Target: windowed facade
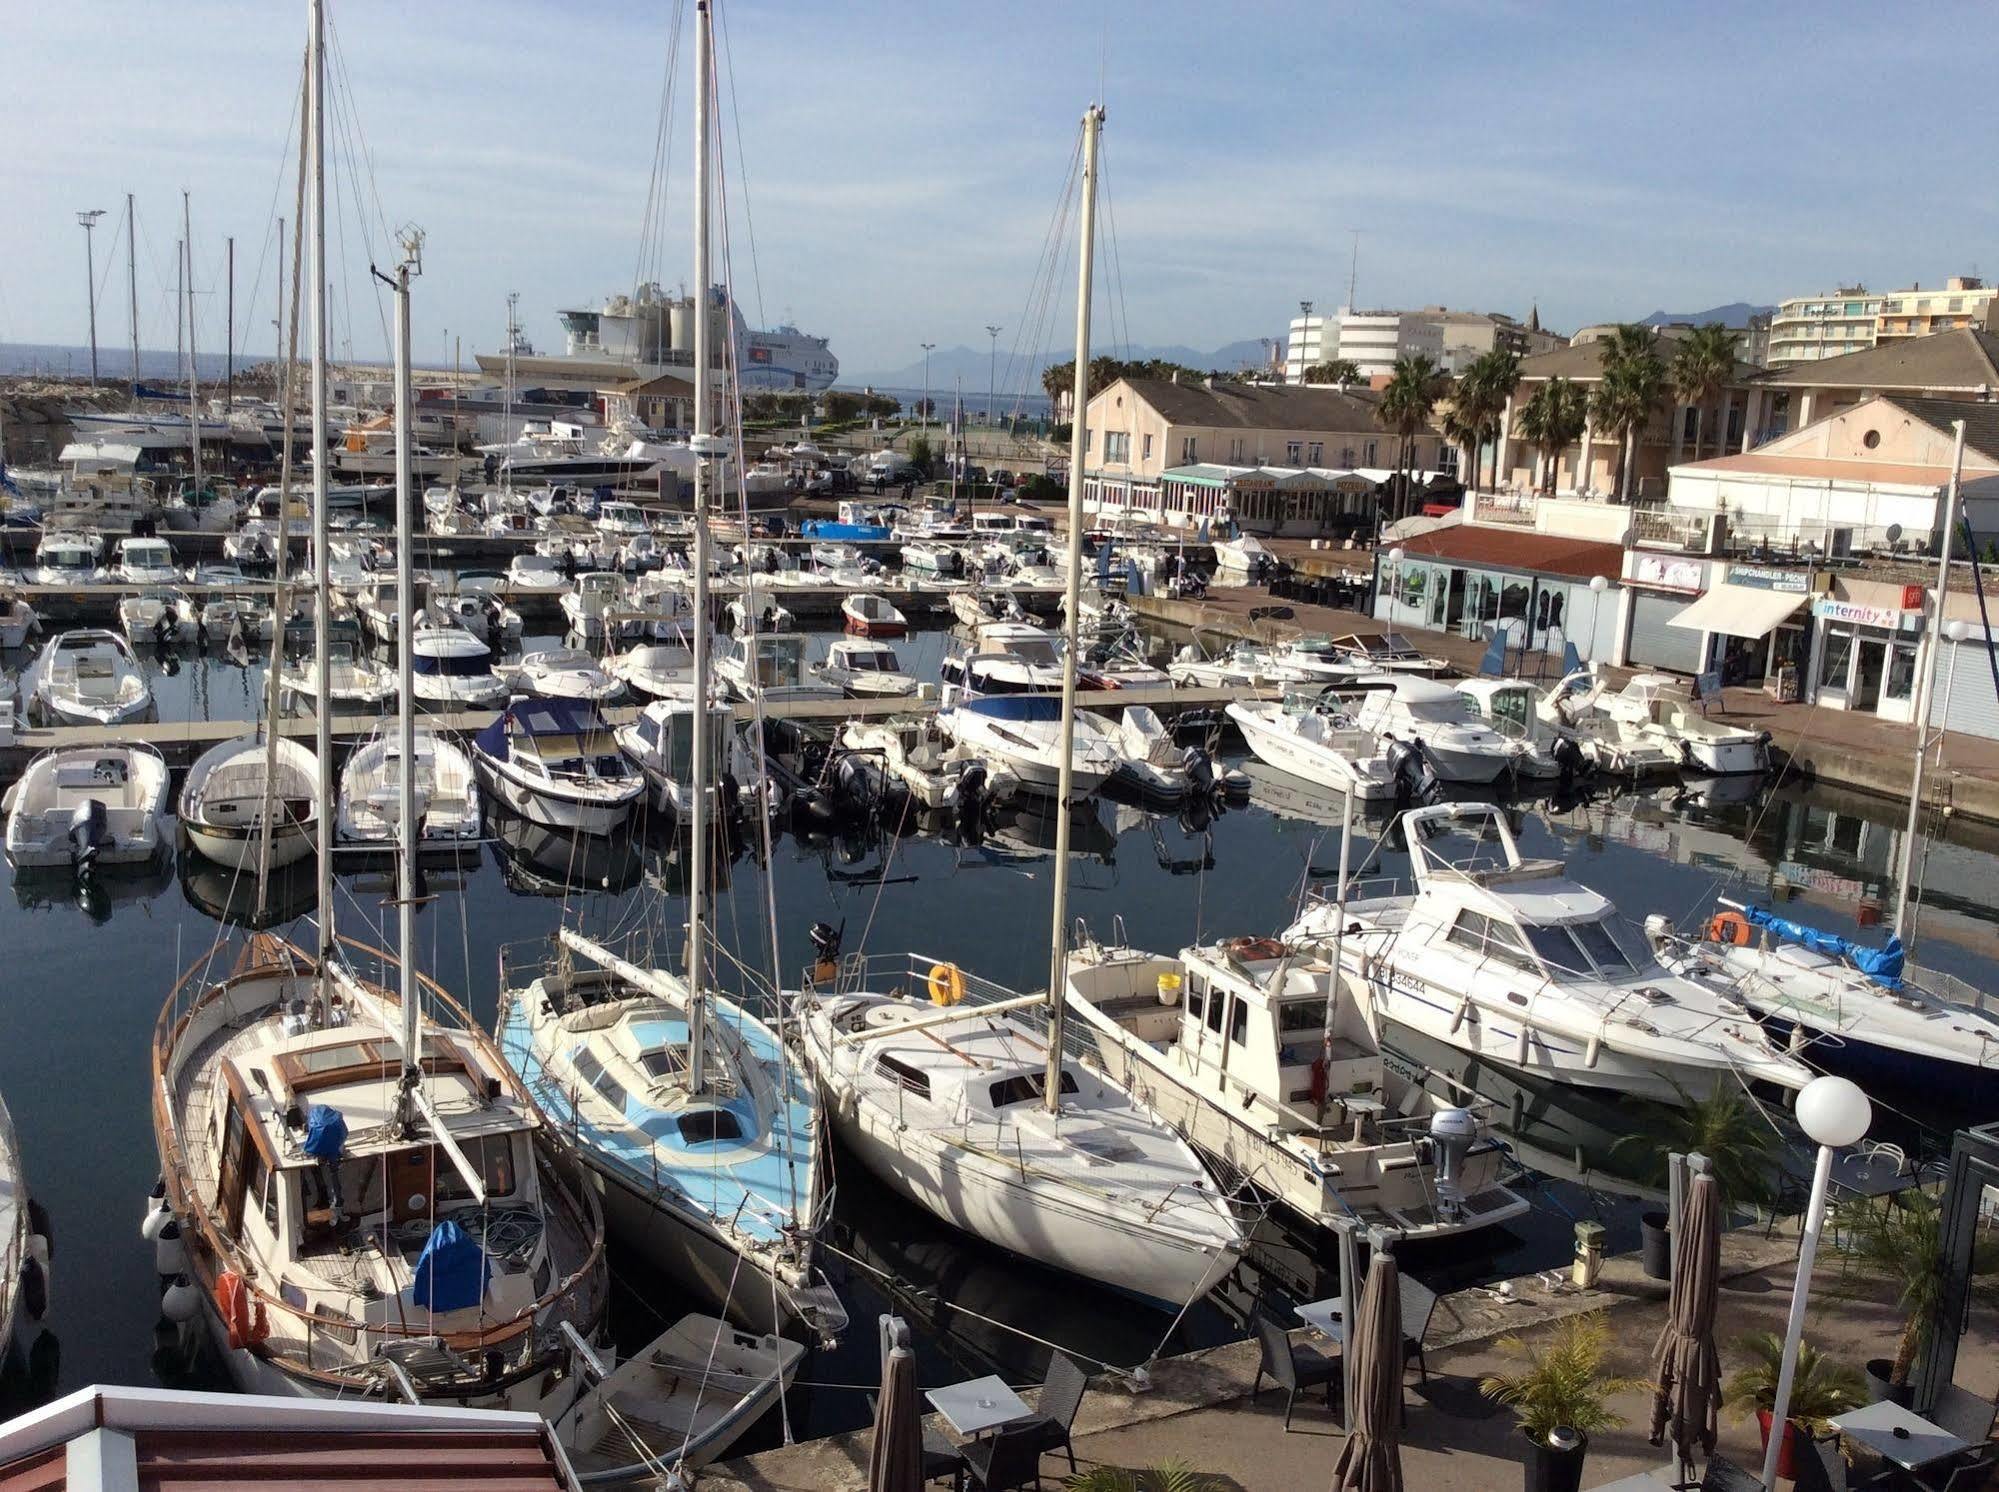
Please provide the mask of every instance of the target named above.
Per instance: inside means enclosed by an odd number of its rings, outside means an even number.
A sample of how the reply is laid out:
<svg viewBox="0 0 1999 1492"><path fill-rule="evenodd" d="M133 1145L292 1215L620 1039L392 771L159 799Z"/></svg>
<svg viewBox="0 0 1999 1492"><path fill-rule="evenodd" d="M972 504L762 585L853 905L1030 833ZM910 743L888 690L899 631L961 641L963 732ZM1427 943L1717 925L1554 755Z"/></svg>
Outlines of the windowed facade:
<svg viewBox="0 0 1999 1492"><path fill-rule="evenodd" d="M1182 465L1189 465L1198 464L1199 458L1197 437L1182 437L1180 461Z"/></svg>
<svg viewBox="0 0 1999 1492"><path fill-rule="evenodd" d="M1286 445L1286 466L1296 467L1300 465L1302 461L1303 442L1298 441L1288 441Z"/></svg>
<svg viewBox="0 0 1999 1492"><path fill-rule="evenodd" d="M1130 437L1128 432L1105 431L1103 460L1108 464L1129 464Z"/></svg>
<svg viewBox="0 0 1999 1492"><path fill-rule="evenodd" d="M1151 433L1145 433L1142 438L1142 459L1148 461L1153 457L1154 437Z"/></svg>

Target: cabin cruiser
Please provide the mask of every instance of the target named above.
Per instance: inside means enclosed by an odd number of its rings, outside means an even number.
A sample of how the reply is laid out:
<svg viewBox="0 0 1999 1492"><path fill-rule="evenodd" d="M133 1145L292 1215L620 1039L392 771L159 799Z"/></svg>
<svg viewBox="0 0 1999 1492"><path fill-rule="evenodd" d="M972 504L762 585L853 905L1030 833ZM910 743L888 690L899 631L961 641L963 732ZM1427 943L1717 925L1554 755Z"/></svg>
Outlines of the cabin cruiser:
<svg viewBox="0 0 1999 1492"><path fill-rule="evenodd" d="M1236 1266L1243 1246L1241 1227L1191 1148L1123 1085L1078 1060L1058 1064L1059 1106L1046 1104L1049 1026L1024 1007L1046 1008L1042 997L1019 997L944 962L922 957L870 960L859 957L815 967L813 983L793 998L801 1044L844 1142L884 1183L952 1226L1042 1264L1088 1279L1174 1312L1203 1297Z"/></svg>
<svg viewBox="0 0 1999 1492"><path fill-rule="evenodd" d="M948 604L955 619L976 634L978 628L993 623L1033 624L1017 598L1007 590L987 587L952 592Z"/></svg>
<svg viewBox="0 0 1999 1492"><path fill-rule="evenodd" d="M564 1135L614 1229L637 1242L648 1261L726 1303L727 1313L755 1331L774 1332L796 1322L830 1338L846 1325L845 1311L813 1261L815 1225L829 1188L822 1164L821 1113L809 1076L794 1066L776 1032L744 1006L711 989L696 1003L682 978L638 963L566 927L555 944L511 945L502 950L502 989L495 1031L501 1049Z"/></svg>
<svg viewBox="0 0 1999 1492"><path fill-rule="evenodd" d="M624 682L606 671L591 654L580 649L563 647L539 650L527 654L508 670L510 684L515 690L550 699L577 699L602 704L614 702L625 694Z"/></svg>
<svg viewBox="0 0 1999 1492"><path fill-rule="evenodd" d="M1590 761L1573 728L1564 724L1559 695L1545 693L1534 683L1525 679L1480 677L1456 681L1455 687L1467 703L1468 715L1519 747L1517 774L1524 779L1547 780L1588 768Z"/></svg>
<svg viewBox="0 0 1999 1492"><path fill-rule="evenodd" d="M127 537L119 541L111 574L113 579L135 585L171 585L181 578L180 567L167 540L155 537Z"/></svg>
<svg viewBox="0 0 1999 1492"><path fill-rule="evenodd" d="M938 729L955 743L959 755L973 756L1012 773L1027 790L1050 794L1057 791L1061 762L1061 701L1058 696L1038 694L948 697L937 718ZM1100 789L1125 760L1124 751L1115 728L1094 713L1078 711L1073 722L1072 791L1080 798Z"/></svg>
<svg viewBox="0 0 1999 1492"><path fill-rule="evenodd" d="M974 647L970 655L951 655L940 666L940 675L946 683L960 685L983 695L1059 692L1063 686L1063 664L1060 639L1030 622L995 622L982 625L976 630Z"/></svg>
<svg viewBox="0 0 1999 1492"><path fill-rule="evenodd" d="M887 597L870 592L847 595L842 601L840 609L845 631L861 637L891 639L904 636L908 630L907 617Z"/></svg>
<svg viewBox="0 0 1999 1492"><path fill-rule="evenodd" d="M446 594L431 593L428 605L429 611L493 643L509 646L518 645L524 631L522 614L504 600L506 577L497 571L463 571L456 578L454 588Z"/></svg>
<svg viewBox="0 0 1999 1492"><path fill-rule="evenodd" d="M168 805L169 773L160 751L148 745L61 748L36 757L0 801L6 814L5 847L7 858L17 869L70 867L82 876L98 866L151 864L164 844L162 828Z"/></svg>
<svg viewBox="0 0 1999 1492"><path fill-rule="evenodd" d="M1928 1093L1968 1112L1989 1113L1999 1101L1999 1019L1978 995L1948 975L1908 965L1897 937L1878 950L1749 905L1723 900L1699 939L1681 939L1662 915L1647 917L1644 931L1663 962L1677 973L1725 991L1750 1008L1777 1042L1814 1069L1846 1077L1870 1089Z"/></svg>
<svg viewBox="0 0 1999 1492"><path fill-rule="evenodd" d="M622 575L609 571L590 571L578 575L571 589L562 595L559 605L571 631L585 638L614 638L622 634L624 626L618 615L628 610L627 583Z"/></svg>
<svg viewBox="0 0 1999 1492"><path fill-rule="evenodd" d="M1524 858L1502 811L1489 803L1444 803L1411 810L1400 818L1415 883L1411 892L1315 903L1285 934L1286 941L1340 948L1341 967L1365 980L1378 1014L1480 1058L1546 1079L1672 1102L1696 1101L1753 1080L1796 1090L1812 1074L1776 1047L1745 1004L1728 992L1668 971L1603 896L1569 878L1560 860Z"/></svg>
<svg viewBox="0 0 1999 1492"><path fill-rule="evenodd" d="M508 696L508 687L493 670L491 649L471 633L456 625L426 625L412 628L411 641L414 699L426 705L452 707L483 707L498 704Z"/></svg>
<svg viewBox="0 0 1999 1492"><path fill-rule="evenodd" d="M35 551L34 564L24 572L24 578L31 584L50 586L98 584L108 580L108 572L103 566L103 546L101 538L93 532L74 530L46 530Z"/></svg>
<svg viewBox="0 0 1999 1492"><path fill-rule="evenodd" d="M1414 1239L1466 1232L1519 1217L1529 1205L1505 1184L1513 1169L1504 1144L1489 1132L1484 1099L1446 1076L1392 1060L1383 1051L1377 1019L1357 980L1339 977L1326 953L1268 938L1236 937L1163 955L1086 940L1070 954L1066 996L1112 1078L1136 1092L1226 1175L1239 1175L1313 1226L1351 1218Z"/></svg>
<svg viewBox="0 0 1999 1492"><path fill-rule="evenodd" d="M1168 671L1153 664L1145 656L1135 634L1119 638L1105 638L1087 646L1079 660L1078 675L1079 688L1106 690L1172 687L1172 677Z"/></svg>
<svg viewBox="0 0 1999 1492"><path fill-rule="evenodd" d="M1360 727L1346 702L1332 688L1316 692L1290 689L1279 702L1237 700L1226 705L1225 716L1236 725L1253 755L1259 760L1313 784L1335 789L1360 801L1386 800L1397 794L1396 772L1375 734Z"/></svg>
<svg viewBox="0 0 1999 1492"><path fill-rule="evenodd" d="M581 700L516 700L473 738L473 760L488 790L512 811L544 825L597 835L609 834L623 825L647 789L644 777L624 754L594 706Z"/></svg>
<svg viewBox="0 0 1999 1492"><path fill-rule="evenodd" d="M1410 674L1428 677L1437 677L1449 671L1449 662L1443 658L1423 654L1399 632L1391 631L1380 635L1348 634L1333 639L1332 645L1343 655L1352 669L1361 674L1377 673Z"/></svg>
<svg viewBox="0 0 1999 1492"><path fill-rule="evenodd" d="M692 652L682 643L649 643L636 646L624 652L607 656L603 662L604 670L640 699L692 698Z"/></svg>
<svg viewBox="0 0 1999 1492"><path fill-rule="evenodd" d="M223 540L222 551L225 559L232 564L257 566L261 568L276 567L283 542L275 524L257 519L250 519Z"/></svg>
<svg viewBox="0 0 1999 1492"><path fill-rule="evenodd" d="M1420 744L1425 761L1441 781L1487 785L1518 771L1525 752L1523 743L1508 739L1473 719L1467 700L1447 683L1402 673L1358 681L1364 686L1353 709L1354 723L1386 744L1387 738Z"/></svg>
<svg viewBox="0 0 1999 1492"><path fill-rule="evenodd" d="M933 577L955 577L963 572L963 556L956 544L933 537L911 541L902 545L899 552L904 568L910 571Z"/></svg>
<svg viewBox="0 0 1999 1492"><path fill-rule="evenodd" d="M325 661L310 653L296 662L287 662L280 674L281 688L296 701L308 702L313 711L329 704L336 709L374 711L384 707L397 696L398 682L395 668L369 657L354 640L337 637L329 639Z"/></svg>
<svg viewBox="0 0 1999 1492"><path fill-rule="evenodd" d="M120 597L115 610L120 628L130 642L137 646L149 644L164 645L178 641L192 630L199 613L187 596L177 590L163 586L154 586L137 593Z"/></svg>
<svg viewBox="0 0 1999 1492"><path fill-rule="evenodd" d="M1594 710L1608 725L1607 735L1620 744L1653 746L1667 753L1689 769L1714 775L1761 774L1771 767L1769 732L1735 729L1709 719L1693 699L1685 680L1657 673L1640 673L1629 679L1619 693L1597 695Z"/></svg>
<svg viewBox="0 0 1999 1492"><path fill-rule="evenodd" d="M1009 769L993 766L959 751L951 738L938 728L935 715L909 714L849 722L841 731L840 743L851 752L876 758L887 772L903 784L919 807L928 810L956 808L969 812L989 801L1009 799L1018 788L1019 780Z"/></svg>
<svg viewBox="0 0 1999 1492"><path fill-rule="evenodd" d="M597 527L603 534L621 543L634 538L652 536L650 524L644 510L634 503L608 499L600 504L596 518Z"/></svg>
<svg viewBox="0 0 1999 1492"><path fill-rule="evenodd" d="M420 728L415 733L419 849L452 848L479 841L482 828L481 798L469 755L446 735ZM341 771L336 837L341 844L391 849L396 847L402 774L401 754L392 721L383 723L349 755Z"/></svg>
<svg viewBox="0 0 1999 1492"><path fill-rule="evenodd" d="M257 870L263 852L260 846L268 809L270 822L268 864L273 869L296 863L314 852L317 821L316 794L319 768L316 754L300 742L281 736L273 743L260 734L250 734L220 744L199 757L189 771L179 797L178 818L189 843L206 858L237 870ZM268 774L274 758L275 782Z"/></svg>
<svg viewBox="0 0 1999 1492"><path fill-rule="evenodd" d="M55 635L44 646L35 665L34 703L43 718L52 724L109 725L142 719L150 714L154 704L152 692L127 640L115 632L101 629L80 629Z"/></svg>
<svg viewBox="0 0 1999 1492"><path fill-rule="evenodd" d="M1244 535L1233 539L1217 539L1212 542L1220 583L1240 584L1252 581L1278 565L1277 556L1254 535Z"/></svg>
<svg viewBox="0 0 1999 1492"><path fill-rule="evenodd" d="M616 728L616 742L643 775L650 788L653 803L685 821L691 813L695 709L692 702L691 672L685 690L676 697L656 699L645 707L633 722ZM711 701L707 714L709 739L706 747L713 777L708 793L711 812L719 818L725 816L728 770L734 716L727 705Z"/></svg>
<svg viewBox="0 0 1999 1492"><path fill-rule="evenodd" d="M829 683L808 682L805 665L810 641L803 633L759 632L718 640L718 654L714 667L715 677L734 699L753 701L836 699L845 697L842 689Z"/></svg>
<svg viewBox="0 0 1999 1492"><path fill-rule="evenodd" d="M743 593L731 598L724 611L734 632L740 635L753 629L768 633L788 631L795 624L794 614L771 595L770 587L752 583Z"/></svg>
<svg viewBox="0 0 1999 1492"><path fill-rule="evenodd" d="M805 537L846 544L886 541L894 537L891 520L896 510L877 503L843 500L838 503L834 519L812 518L802 521L801 531Z"/></svg>
<svg viewBox="0 0 1999 1492"><path fill-rule="evenodd" d="M32 608L18 595L10 591L0 590L0 650L20 648L25 645L29 637L39 626L39 618Z"/></svg>
<svg viewBox="0 0 1999 1492"><path fill-rule="evenodd" d="M850 697L861 698L903 697L916 694L922 686L915 678L901 671L901 664L893 648L884 643L862 638L843 638L830 642L826 659L811 666L812 674L827 684L837 687Z"/></svg>

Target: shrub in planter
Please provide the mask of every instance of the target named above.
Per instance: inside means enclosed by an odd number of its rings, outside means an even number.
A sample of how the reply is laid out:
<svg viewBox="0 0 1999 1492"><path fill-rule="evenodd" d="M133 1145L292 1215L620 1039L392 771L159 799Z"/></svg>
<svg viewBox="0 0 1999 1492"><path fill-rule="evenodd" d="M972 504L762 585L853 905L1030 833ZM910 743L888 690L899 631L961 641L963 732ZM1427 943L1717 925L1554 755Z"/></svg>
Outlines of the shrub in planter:
<svg viewBox="0 0 1999 1492"><path fill-rule="evenodd" d="M1791 1477L1793 1432L1801 1429L1810 1439L1822 1438L1832 1433L1829 1419L1864 1402L1866 1393L1859 1371L1832 1360L1808 1342L1801 1339L1777 1475ZM1739 1337L1732 1345L1745 1359L1723 1383L1724 1404L1740 1416L1757 1415L1767 1451L1783 1349L1783 1335L1773 1332L1756 1332Z"/></svg>
<svg viewBox="0 0 1999 1492"><path fill-rule="evenodd" d="M1604 1370L1611 1339L1609 1323L1601 1311L1564 1318L1531 1342L1514 1335L1500 1340L1499 1349L1524 1361L1520 1372L1487 1376L1480 1384L1481 1393L1515 1410L1519 1426L1529 1442L1525 1476L1526 1492L1572 1492L1579 1486L1590 1433L1620 1427L1624 1421L1606 1402L1615 1394L1650 1388L1645 1380L1608 1376Z"/></svg>

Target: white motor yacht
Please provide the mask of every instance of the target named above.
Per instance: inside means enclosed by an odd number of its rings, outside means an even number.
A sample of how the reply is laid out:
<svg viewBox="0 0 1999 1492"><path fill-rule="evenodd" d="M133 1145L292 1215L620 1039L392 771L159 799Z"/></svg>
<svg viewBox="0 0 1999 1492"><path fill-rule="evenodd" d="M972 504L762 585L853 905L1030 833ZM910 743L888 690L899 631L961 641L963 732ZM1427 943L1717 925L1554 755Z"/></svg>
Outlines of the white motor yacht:
<svg viewBox="0 0 1999 1492"><path fill-rule="evenodd" d="M899 552L904 568L928 577L955 577L963 572L963 556L956 544L933 538L912 541L902 545Z"/></svg>
<svg viewBox="0 0 1999 1492"><path fill-rule="evenodd" d="M471 755L488 790L515 813L547 826L598 835L610 834L624 824L646 791L646 780L622 750L594 706L579 700L515 700L474 737Z"/></svg>
<svg viewBox="0 0 1999 1492"><path fill-rule="evenodd" d="M1061 697L1044 693L950 698L937 717L938 729L954 743L960 755L975 757L1010 772L1027 790L1048 794L1057 792L1061 761ZM1085 711L1075 715L1072 760L1073 792L1083 797L1100 789L1125 760L1115 727L1101 717Z"/></svg>
<svg viewBox="0 0 1999 1492"><path fill-rule="evenodd" d="M33 564L23 572L28 583L44 586L86 585L103 583L110 577L103 565L103 547L101 538L93 532L74 530L46 530L36 549Z"/></svg>
<svg viewBox="0 0 1999 1492"><path fill-rule="evenodd" d="M571 631L585 638L612 638L622 635L624 625L618 616L630 609L627 582L621 574L609 571L588 571L577 576L572 588L561 596L560 607Z"/></svg>
<svg viewBox="0 0 1999 1492"><path fill-rule="evenodd" d="M1063 662L1060 639L1030 622L1011 623L1003 622L980 625L971 653L948 656L940 666L940 675L946 683L960 685L983 695L1058 692L1062 688Z"/></svg>
<svg viewBox="0 0 1999 1492"><path fill-rule="evenodd" d="M1692 770L1717 775L1765 773L1771 765L1769 732L1737 729L1708 718L1683 679L1656 673L1640 673L1629 679L1619 693L1598 695L1594 709L1608 725L1608 734L1619 743L1654 746Z"/></svg>
<svg viewBox="0 0 1999 1492"><path fill-rule="evenodd" d="M1291 690L1279 702L1236 700L1226 706L1225 715L1236 725L1253 755L1259 760L1313 784L1333 788L1362 802L1391 798L1396 790L1394 771L1375 734L1359 727L1346 701L1330 691Z"/></svg>
<svg viewBox="0 0 1999 1492"><path fill-rule="evenodd" d="M34 701L40 715L51 724L112 725L148 717L155 702L149 685L127 639L114 632L101 629L81 629L55 635L44 646L35 665Z"/></svg>
<svg viewBox="0 0 1999 1492"><path fill-rule="evenodd" d="M1247 792L1248 780L1241 773L1229 771L1200 747L1179 745L1156 711L1146 706L1130 706L1121 713L1115 733L1123 756L1113 775L1114 783L1150 802L1176 805L1189 797L1224 792Z"/></svg>
<svg viewBox="0 0 1999 1492"><path fill-rule="evenodd" d="M72 867L82 875L97 866L153 863L162 848L162 824L168 807L169 772L160 752L149 745L64 748L38 755L0 801L6 815L5 846L7 858L17 869Z"/></svg>
<svg viewBox="0 0 1999 1492"><path fill-rule="evenodd" d="M644 707L637 719L617 729L616 738L621 749L636 764L651 789L652 802L684 821L691 812L694 735L691 679L679 697L658 699ZM725 704L711 703L708 712L708 758L719 781L728 763L733 717ZM709 794L711 811L720 819L722 806L722 793L712 785Z"/></svg>
<svg viewBox="0 0 1999 1492"><path fill-rule="evenodd" d="M716 678L736 700L776 700L843 699L844 690L829 683L809 682L805 667L810 641L803 633L761 632L720 639L714 669Z"/></svg>
<svg viewBox="0 0 1999 1492"><path fill-rule="evenodd" d="M932 810L974 806L967 801L968 792L983 801L1000 801L1012 796L1020 782L1010 769L990 767L977 757L960 752L953 740L938 728L935 715L913 714L849 722L842 730L840 741L849 750L878 758L887 772L901 782L921 808Z"/></svg>
<svg viewBox="0 0 1999 1492"><path fill-rule="evenodd" d="M125 583L144 586L173 584L180 579L180 567L167 540L157 537L140 536L123 538L118 542L115 562L111 570L112 578Z"/></svg>
<svg viewBox="0 0 1999 1492"><path fill-rule="evenodd" d="M446 735L421 728L416 731L416 795L419 849L453 848L480 840L483 816L479 789L469 755ZM335 835L341 844L393 849L396 845L402 770L401 755L392 722L384 722L351 752L341 770Z"/></svg>
<svg viewBox="0 0 1999 1492"><path fill-rule="evenodd" d="M1480 677L1455 681L1455 687L1467 702L1469 715L1519 747L1518 772L1523 779L1548 780L1589 765L1587 756L1573 729L1563 724L1557 700L1534 683L1525 679Z"/></svg>
<svg viewBox="0 0 1999 1492"><path fill-rule="evenodd" d="M1237 937L1164 955L1086 941L1070 954L1067 1004L1095 1041L1099 1059L1118 1082L1138 1092L1225 1176L1242 1178L1316 1227L1350 1217L1415 1239L1464 1232L1522 1215L1528 1204L1505 1185L1512 1168L1504 1145L1486 1131L1484 1099L1446 1077L1392 1060L1384 1053L1373 1009L1354 978L1338 978L1326 954L1267 938Z"/></svg>
<svg viewBox="0 0 1999 1492"><path fill-rule="evenodd" d="M135 646L170 644L180 640L192 630L191 619L198 614L184 594L168 587L156 585L138 593L121 597L116 608L120 629Z"/></svg>
<svg viewBox="0 0 1999 1492"><path fill-rule="evenodd" d="M1344 968L1364 978L1378 1014L1477 1057L1547 1079L1675 1103L1758 1080L1794 1090L1810 1079L1811 1072L1776 1048L1747 1006L1729 992L1668 971L1603 896L1569 878L1561 861L1524 858L1502 810L1489 803L1446 803L1410 810L1400 820L1413 871L1414 891L1346 900L1343 917L1332 902L1315 903L1284 936L1326 948L1339 940Z"/></svg>
<svg viewBox="0 0 1999 1492"><path fill-rule="evenodd" d="M1448 659L1423 654L1400 633L1391 631L1383 634L1347 634L1333 639L1332 646L1344 655L1350 667L1358 674L1387 673L1437 677L1449 671Z"/></svg>
<svg viewBox="0 0 1999 1492"><path fill-rule="evenodd" d="M803 1049L847 1147L886 1184L946 1222L985 1241L1175 1312L1204 1296L1234 1268L1243 1246L1241 1230L1226 1200L1187 1144L1127 1090L1090 1064L1067 1058L1059 1065L1059 1105L1046 1104L1048 1026L1021 1007L1046 1001L1016 996L943 962L917 958L843 962L836 975L794 997Z"/></svg>
<svg viewBox="0 0 1999 1492"><path fill-rule="evenodd" d="M620 700L625 692L625 682L607 671L593 655L581 649L564 647L538 650L528 653L505 672L514 691L551 699L574 699L606 704Z"/></svg>
<svg viewBox="0 0 1999 1492"><path fill-rule="evenodd" d="M319 768L317 754L298 741L280 736L273 747L262 734L251 734L221 743L198 758L189 771L179 797L178 818L189 843L207 858L234 869L256 871L261 857L259 842L269 808L271 826L268 864L275 869L297 862L314 852L317 818L315 797ZM270 780L268 765L275 757L276 782Z"/></svg>
<svg viewBox="0 0 1999 1492"><path fill-rule="evenodd" d="M605 671L623 684L634 695L643 700L691 698L693 686L693 661L690 649L684 643L645 643L606 657L603 661Z"/></svg>
<svg viewBox="0 0 1999 1492"><path fill-rule="evenodd" d="M826 660L811 665L811 673L825 683L837 687L850 697L861 698L905 697L916 694L921 687L919 681L902 671L900 662L893 648L884 643L864 638L842 638L829 643Z"/></svg>
<svg viewBox="0 0 1999 1492"><path fill-rule="evenodd" d="M379 709L397 697L397 680L394 668L369 656L351 639L336 637L329 640L325 664L313 653L284 665L279 679L284 692L315 710L329 704L338 709L370 711Z"/></svg>
<svg viewBox="0 0 1999 1492"><path fill-rule="evenodd" d="M1441 781L1485 785L1518 771L1525 750L1522 743L1510 740L1475 719L1464 696L1447 684L1420 675L1383 675L1358 681L1363 687L1352 710L1356 724L1386 744L1386 738L1419 743L1429 767Z"/></svg>
<svg viewBox="0 0 1999 1492"><path fill-rule="evenodd" d="M457 625L413 627L411 637L414 699L424 704L449 708L492 706L505 700L510 690L493 670L491 650L480 640Z"/></svg>

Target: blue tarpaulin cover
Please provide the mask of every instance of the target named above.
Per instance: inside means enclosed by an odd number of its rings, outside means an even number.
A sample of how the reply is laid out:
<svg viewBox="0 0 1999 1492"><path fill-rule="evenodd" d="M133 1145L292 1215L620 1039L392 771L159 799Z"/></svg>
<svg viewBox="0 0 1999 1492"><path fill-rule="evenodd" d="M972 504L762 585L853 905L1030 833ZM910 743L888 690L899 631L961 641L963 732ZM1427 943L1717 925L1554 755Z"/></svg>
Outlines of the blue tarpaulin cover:
<svg viewBox="0 0 1999 1492"><path fill-rule="evenodd" d="M476 1306L482 1300L490 1269L483 1247L472 1239L453 1221L445 1220L432 1231L416 1263L411 1298L415 1304L440 1313Z"/></svg>
<svg viewBox="0 0 1999 1492"><path fill-rule="evenodd" d="M319 1160L337 1162L341 1158L348 1133L346 1121L339 1109L319 1104L310 1110L307 1122L307 1132L302 1148L307 1155Z"/></svg>
<svg viewBox="0 0 1999 1492"><path fill-rule="evenodd" d="M1904 951L1898 936L1891 935L1882 948L1875 949L1856 944L1842 936L1779 917L1763 908L1745 908L1745 916L1754 925L1765 928L1782 938L1836 958L1849 959L1855 967L1885 986L1899 988L1904 964Z"/></svg>

